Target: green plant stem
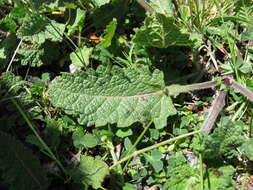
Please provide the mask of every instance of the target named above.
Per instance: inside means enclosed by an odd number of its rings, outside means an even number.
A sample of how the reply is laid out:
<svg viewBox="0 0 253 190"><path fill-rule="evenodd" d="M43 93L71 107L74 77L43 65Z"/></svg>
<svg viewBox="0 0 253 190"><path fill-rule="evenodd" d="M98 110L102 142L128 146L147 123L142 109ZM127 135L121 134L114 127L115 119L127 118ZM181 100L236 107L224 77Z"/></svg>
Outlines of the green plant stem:
<svg viewBox="0 0 253 190"><path fill-rule="evenodd" d="M252 132L253 128L253 117L251 117L250 125L249 138L252 138L252 134L253 130Z"/></svg>
<svg viewBox="0 0 253 190"><path fill-rule="evenodd" d="M18 103L15 99L11 99L12 103L14 104L21 115L28 125L29 127L33 132L39 141L47 152L49 157L55 161L67 177L67 172L61 163L56 157L48 146L40 136L31 122L26 114Z"/></svg>
<svg viewBox="0 0 253 190"><path fill-rule="evenodd" d="M202 154L199 154L200 166L200 186L201 184L200 190L204 190L204 182L203 167L203 163Z"/></svg>
<svg viewBox="0 0 253 190"><path fill-rule="evenodd" d="M110 170L120 164L124 162L133 157L146 152L159 147L170 143L187 137L203 132L203 130L197 130L197 131L189 133L172 138L161 142L148 147L142 149L134 152L132 153L120 160L116 163L114 164L109 168Z"/></svg>
<svg viewBox="0 0 253 190"><path fill-rule="evenodd" d="M131 154L138 144L146 132L149 128L153 122L153 121L152 119L144 129L140 135L138 137L134 144L133 144L128 152L125 157L126 157ZM123 169L123 171L126 169L131 159L132 158L129 158Z"/></svg>

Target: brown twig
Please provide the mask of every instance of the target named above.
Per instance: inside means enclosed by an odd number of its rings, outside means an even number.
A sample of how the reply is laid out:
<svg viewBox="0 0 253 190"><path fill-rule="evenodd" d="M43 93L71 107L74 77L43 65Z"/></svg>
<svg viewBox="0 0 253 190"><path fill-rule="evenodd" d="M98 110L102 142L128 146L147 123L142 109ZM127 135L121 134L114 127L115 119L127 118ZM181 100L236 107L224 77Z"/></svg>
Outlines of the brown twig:
<svg viewBox="0 0 253 190"><path fill-rule="evenodd" d="M242 86L242 85L235 81L233 77L231 76L224 76L222 79L223 84L224 84L229 87L230 87L238 91L243 95L248 98L252 103L253 101L253 92L246 88Z"/></svg>
<svg viewBox="0 0 253 190"><path fill-rule="evenodd" d="M218 90L216 95L213 101L211 106L208 111L208 114L201 128L204 132L207 136L208 135L213 127L216 120L219 114L225 105L225 99L227 92L225 91L220 91Z"/></svg>
<svg viewBox="0 0 253 190"><path fill-rule="evenodd" d="M144 1L146 0L136 0L143 8L151 14L154 14L155 12L155 10L146 2Z"/></svg>

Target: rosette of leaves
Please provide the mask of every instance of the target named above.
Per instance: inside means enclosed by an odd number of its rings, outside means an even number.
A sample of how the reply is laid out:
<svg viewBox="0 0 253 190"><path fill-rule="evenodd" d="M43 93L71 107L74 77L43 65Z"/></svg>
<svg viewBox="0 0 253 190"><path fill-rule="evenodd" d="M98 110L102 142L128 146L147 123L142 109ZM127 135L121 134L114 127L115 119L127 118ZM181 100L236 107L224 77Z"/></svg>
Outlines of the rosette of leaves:
<svg viewBox="0 0 253 190"><path fill-rule="evenodd" d="M171 99L165 92L165 86L163 78L163 73L158 70L150 71L148 67L140 65L133 65L132 67L126 68L122 68L115 66L108 68L104 66L100 66L95 70L91 69L73 74L65 73L61 76L53 80L49 87L48 93L49 99L53 105L64 110L68 114L77 116L80 124L101 126L108 124L117 124L118 127L127 127L136 122L146 123L148 121L153 120L156 127L161 128L165 127L167 123L167 117L176 114L176 109L175 109Z"/></svg>

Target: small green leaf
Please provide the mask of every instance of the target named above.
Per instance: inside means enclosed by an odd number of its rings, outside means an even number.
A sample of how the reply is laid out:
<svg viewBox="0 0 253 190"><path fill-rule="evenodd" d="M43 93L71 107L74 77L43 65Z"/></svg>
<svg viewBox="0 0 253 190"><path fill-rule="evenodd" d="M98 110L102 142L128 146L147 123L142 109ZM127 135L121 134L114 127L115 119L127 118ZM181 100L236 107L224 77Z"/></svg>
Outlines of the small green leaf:
<svg viewBox="0 0 253 190"><path fill-rule="evenodd" d="M76 11L76 16L75 20L73 24L67 27L68 29L68 35L72 35L73 34L77 31L81 31L83 27L85 19L86 11L82 10L79 7Z"/></svg>
<svg viewBox="0 0 253 190"><path fill-rule="evenodd" d="M240 149L249 160L253 161L253 139L249 139L245 142L244 142L240 148Z"/></svg>
<svg viewBox="0 0 253 190"><path fill-rule="evenodd" d="M116 133L117 136L122 138L132 135L133 133L131 129L125 129L127 130L122 129L118 129Z"/></svg>
<svg viewBox="0 0 253 190"><path fill-rule="evenodd" d="M110 0L93 0L94 3L99 7L106 4L110 2Z"/></svg>
<svg viewBox="0 0 253 190"><path fill-rule="evenodd" d="M158 140L160 134L158 130L156 129L149 129L150 134L150 138L156 140Z"/></svg>
<svg viewBox="0 0 253 190"><path fill-rule="evenodd" d="M125 183L123 187L122 186L123 190L137 190L137 188L133 185L129 183Z"/></svg>
<svg viewBox="0 0 253 190"><path fill-rule="evenodd" d="M152 152L151 150L151 155L147 154L145 154L145 157L150 164L151 164L155 171L156 172L158 173L159 172L163 169L163 162L161 161L162 155L162 153L161 152L157 150L153 150Z"/></svg>
<svg viewBox="0 0 253 190"><path fill-rule="evenodd" d="M241 33L241 40L245 41L248 40L252 40L253 38L253 26L252 26L248 28L245 32Z"/></svg>
<svg viewBox="0 0 253 190"><path fill-rule="evenodd" d="M84 134L83 130L82 129L78 129L78 130L74 132L72 137L73 141L75 147L80 148L90 148L94 147L98 144L97 140L93 135L89 134Z"/></svg>
<svg viewBox="0 0 253 190"><path fill-rule="evenodd" d="M109 47L111 44L112 39L115 33L115 32L117 25L117 21L118 20L114 19L106 26L105 32L104 30L104 35L101 41L101 45L105 48Z"/></svg>
<svg viewBox="0 0 253 190"><path fill-rule="evenodd" d="M189 46L193 44L189 39L189 35L187 34L183 34L180 30L174 23L174 18L165 16L165 15L157 13L155 15L147 17L146 18L144 22L144 26L137 30L135 35L133 39L136 44L146 46L151 46L161 48L166 48L169 46Z"/></svg>
<svg viewBox="0 0 253 190"><path fill-rule="evenodd" d="M72 64L76 65L77 66L83 67L84 66L88 66L89 64L89 59L91 54L93 50L93 48L83 47L83 48L76 50L78 51L73 52L70 54L70 58L72 62Z"/></svg>
<svg viewBox="0 0 253 190"><path fill-rule="evenodd" d="M109 175L109 168L106 163L101 160L95 159L94 158L89 156L81 155L80 162L80 164L77 171L75 171L74 178L77 182L81 182L83 184L90 185L95 189L101 188L102 187L102 183L107 175Z"/></svg>
<svg viewBox="0 0 253 190"><path fill-rule="evenodd" d="M18 25L19 22L22 22L22 19L25 17L26 13L27 13L25 8L21 7L16 7L11 9L9 14L3 18L1 19L0 20L0 26L9 30L14 33L16 32Z"/></svg>

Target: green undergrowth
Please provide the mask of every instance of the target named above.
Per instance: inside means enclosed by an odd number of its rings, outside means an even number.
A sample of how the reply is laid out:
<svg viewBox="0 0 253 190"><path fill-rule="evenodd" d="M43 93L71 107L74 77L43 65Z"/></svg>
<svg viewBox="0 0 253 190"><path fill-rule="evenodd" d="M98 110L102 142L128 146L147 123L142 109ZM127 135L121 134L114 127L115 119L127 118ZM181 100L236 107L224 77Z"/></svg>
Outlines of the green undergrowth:
<svg viewBox="0 0 253 190"><path fill-rule="evenodd" d="M39 1L33 0L1 0L0 5L0 177L0 189L20 190L35 189L71 189L75 190L88 189L128 190L151 189L219 190L224 189L253 189L251 184L253 154L252 143L253 111L252 106L253 94L252 64L253 54L253 3L248 0L195 1L121 0L76 0L72 1L58 0ZM225 105L220 113L210 107L215 105L215 96L220 91L228 93L223 100ZM212 127L208 132L203 130L203 123Z"/></svg>

